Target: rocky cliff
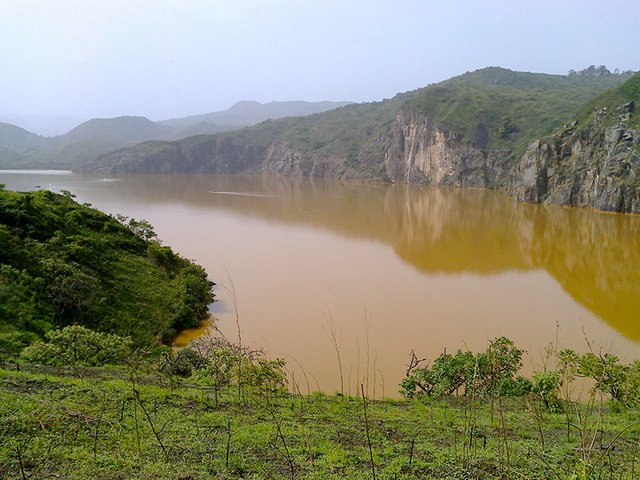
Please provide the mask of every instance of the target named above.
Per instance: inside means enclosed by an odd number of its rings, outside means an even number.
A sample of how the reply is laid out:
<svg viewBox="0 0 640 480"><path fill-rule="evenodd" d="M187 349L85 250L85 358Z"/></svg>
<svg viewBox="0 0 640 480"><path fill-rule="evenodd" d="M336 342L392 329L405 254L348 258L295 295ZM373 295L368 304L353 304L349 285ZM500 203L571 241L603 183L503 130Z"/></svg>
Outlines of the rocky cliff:
<svg viewBox="0 0 640 480"><path fill-rule="evenodd" d="M617 126L604 128L595 123L579 129L573 122L554 135L533 142L520 160L515 162L508 151L479 148L456 137L454 133L439 127L424 115L400 113L379 142L384 152L382 158L371 160L360 150L347 158L324 151L304 152L279 139L269 142L246 142L233 137L211 137L195 142L146 142L133 149L127 149L102 156L90 165L91 170L115 173L224 173L257 172L285 175L351 179L375 179L445 186L498 189L506 191L520 201L593 207L602 210L622 212L640 212L640 130Z"/></svg>
<svg viewBox="0 0 640 480"><path fill-rule="evenodd" d="M556 134L536 141L530 145L527 151L517 165L513 180L508 190L516 199L530 202L593 207L600 210L620 212L640 212L640 129L629 128L624 120L613 126L606 126L607 108L600 108L592 122L582 128L576 128L576 121L571 122ZM615 112L616 116L629 120L633 114L634 102L630 101L618 107Z"/></svg>
<svg viewBox="0 0 640 480"><path fill-rule="evenodd" d="M606 87L589 78L582 79L526 73L490 68L468 74L378 103L354 105L313 116L270 121L232 133L192 137L175 142L148 142L101 156L81 170L115 173L224 173L259 172L286 175L418 183L444 186L500 189L523 201L585 206L620 212L640 212L640 123L635 115L635 106L640 100L640 75L636 74L617 86L598 95ZM572 117L576 120L562 127L563 122ZM611 78L611 83L624 80ZM531 141L550 134L528 145Z"/></svg>
<svg viewBox="0 0 640 480"><path fill-rule="evenodd" d="M503 166L506 158L505 154L499 150L481 149L468 142L461 141L453 132L442 129L425 116L420 114L407 114L399 113L387 136L384 163L389 180L398 182L405 181L447 186L485 188L498 188L504 184L507 172Z"/></svg>

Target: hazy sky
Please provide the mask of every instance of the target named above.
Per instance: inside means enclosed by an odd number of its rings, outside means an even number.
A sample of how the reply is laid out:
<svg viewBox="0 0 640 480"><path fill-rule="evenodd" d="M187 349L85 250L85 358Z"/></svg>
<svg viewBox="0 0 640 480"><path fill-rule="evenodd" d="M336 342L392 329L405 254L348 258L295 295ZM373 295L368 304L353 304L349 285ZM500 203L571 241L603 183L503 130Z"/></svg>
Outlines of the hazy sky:
<svg viewBox="0 0 640 480"><path fill-rule="evenodd" d="M238 100L339 100L366 101L379 100L481 67L501 66L517 70L565 74L568 70L603 64L611 68L640 70L640 4L638 0L485 0L334 0L0 0L0 114L66 115L80 118L143 115L155 120L225 109Z"/></svg>

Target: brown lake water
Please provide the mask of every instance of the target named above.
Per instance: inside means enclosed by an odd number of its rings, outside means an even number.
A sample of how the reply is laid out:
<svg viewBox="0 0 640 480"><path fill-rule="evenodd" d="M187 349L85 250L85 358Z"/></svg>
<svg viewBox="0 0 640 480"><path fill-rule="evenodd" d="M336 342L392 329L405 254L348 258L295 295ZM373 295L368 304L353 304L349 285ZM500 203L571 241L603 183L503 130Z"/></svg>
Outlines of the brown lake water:
<svg viewBox="0 0 640 480"><path fill-rule="evenodd" d="M495 192L384 184L346 184L341 182L265 176L174 175L132 175L106 179L72 174L0 172L0 181L10 189L32 190L38 186L56 191L66 189L100 210L150 220L163 243L203 266L218 285L212 310L219 328L231 339L236 339L235 311L227 287L235 286L243 343L262 348L272 357L284 357L301 390L340 391L340 376L329 324L331 318L342 358L345 390L354 394L362 382L371 396L396 396L412 348L421 357L432 359L445 349L481 350L496 336L507 336L528 352L524 360L526 372L543 365L545 347L553 342L585 352L588 348L618 355L627 362L640 357L640 217L606 214L583 209L522 204Z"/></svg>

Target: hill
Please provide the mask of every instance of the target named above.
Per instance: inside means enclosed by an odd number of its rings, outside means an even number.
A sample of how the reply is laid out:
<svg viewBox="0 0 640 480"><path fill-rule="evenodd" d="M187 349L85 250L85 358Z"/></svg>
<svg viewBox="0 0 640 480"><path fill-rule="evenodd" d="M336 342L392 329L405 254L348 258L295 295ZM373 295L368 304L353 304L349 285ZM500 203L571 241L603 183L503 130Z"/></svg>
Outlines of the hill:
<svg viewBox="0 0 640 480"><path fill-rule="evenodd" d="M277 119L285 117L292 117L305 116L323 112L350 104L352 102L337 102L323 101L319 102L289 101L262 103L255 101L239 101L226 110L199 115L165 120L159 123L169 126L183 128L203 122L219 125L223 128L248 126L256 124L268 119Z"/></svg>
<svg viewBox="0 0 640 480"><path fill-rule="evenodd" d="M280 118L284 116L305 115L338 107L345 104L336 102L273 102L266 104L255 102L239 102L226 111L171 120L164 122L154 122L144 117L126 116L111 118L92 119L77 126L65 134L49 138L36 135L14 125L0 123L0 168L53 168L70 169L89 162L102 154L151 140L177 140L197 135L212 134L236 130L247 125L251 125L268 118Z"/></svg>
<svg viewBox="0 0 640 480"><path fill-rule="evenodd" d="M541 136L552 133L598 94L623 82L629 75L552 75L514 71L491 67L463 75L380 102L348 105L331 111L294 119L269 120L241 131L192 138L165 144L145 144L107 154L82 168L88 171L119 172L224 172L257 171L281 174L421 182L430 184L490 188L507 188L513 176L513 168L529 143Z"/></svg>
<svg viewBox="0 0 640 480"><path fill-rule="evenodd" d="M4 147L0 147L0 164L4 163L13 164L17 165L24 164L28 161L28 157L23 154L16 152Z"/></svg>
<svg viewBox="0 0 640 480"><path fill-rule="evenodd" d="M87 206L76 204L69 195L59 195L46 191L19 193L0 190L0 327L0 337L6 342L10 338L26 341L42 335L52 328L78 324L96 330L131 337L137 345L147 345L172 336L177 330L196 325L207 316L207 306L212 300L211 287L202 268L180 257L154 240L153 232L145 222L131 221L125 226L115 219Z"/></svg>
<svg viewBox="0 0 640 480"><path fill-rule="evenodd" d="M107 119L93 119L79 125L65 134L54 137L42 137L10 124L0 124L0 168L70 168L90 160L101 154L150 139L163 138L170 138L178 132L171 128L157 124L143 117L118 117Z"/></svg>
<svg viewBox="0 0 640 480"><path fill-rule="evenodd" d="M113 137L126 142L138 142L144 140L164 138L172 133L172 129L168 127L153 122L145 117L126 116L111 118L100 118L92 119L79 125L63 135L57 138L58 142L62 143L83 142L93 140L97 138Z"/></svg>
<svg viewBox="0 0 640 480"><path fill-rule="evenodd" d="M18 153L24 153L45 147L52 143L50 139L43 137L12 124L0 122L0 147Z"/></svg>

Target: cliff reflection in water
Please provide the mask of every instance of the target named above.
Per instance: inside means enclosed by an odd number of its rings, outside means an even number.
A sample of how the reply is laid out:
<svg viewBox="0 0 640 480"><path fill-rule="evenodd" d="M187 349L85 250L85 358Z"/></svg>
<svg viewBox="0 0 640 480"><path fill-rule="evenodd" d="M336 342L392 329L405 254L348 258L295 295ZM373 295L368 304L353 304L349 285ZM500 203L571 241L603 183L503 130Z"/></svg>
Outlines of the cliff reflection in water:
<svg viewBox="0 0 640 480"><path fill-rule="evenodd" d="M598 213L586 209L520 204L493 192L432 189L390 189L387 195L388 213L403 211L403 216L386 215L396 235L394 246L399 255L407 262L426 272L469 272L488 274L511 269L545 269L577 301L628 338L640 342L640 217Z"/></svg>
<svg viewBox="0 0 640 480"><path fill-rule="evenodd" d="M374 240L390 245L404 262L423 272L449 274L467 273L489 275L512 270L544 269L578 302L631 340L640 342L640 217L605 214L582 209L522 204L495 192L400 185L348 184L332 181L267 176L159 175L122 176L120 181L99 183L106 195L150 203L183 202L191 208L231 210L236 214L258 217L273 222L310 225L347 236Z"/></svg>

